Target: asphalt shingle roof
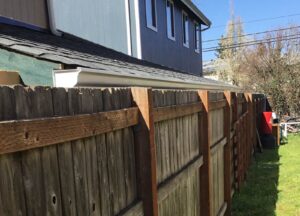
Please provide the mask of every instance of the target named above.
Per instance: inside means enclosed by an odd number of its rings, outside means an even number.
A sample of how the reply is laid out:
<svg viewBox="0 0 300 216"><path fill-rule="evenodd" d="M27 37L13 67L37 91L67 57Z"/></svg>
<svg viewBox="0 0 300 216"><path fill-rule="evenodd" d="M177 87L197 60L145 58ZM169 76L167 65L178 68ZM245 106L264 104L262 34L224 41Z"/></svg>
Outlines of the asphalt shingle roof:
<svg viewBox="0 0 300 216"><path fill-rule="evenodd" d="M224 86L223 82L208 79L198 76L181 72L159 65L154 64L149 62L137 59L93 43L76 38L70 37L58 37L50 34L12 26L0 25L0 48L11 50L37 58L53 62L61 63L65 65L69 68L83 67L92 69L103 70L128 74L136 74L141 75L150 74L159 77L180 79L185 81L200 82L210 84L219 84Z"/></svg>

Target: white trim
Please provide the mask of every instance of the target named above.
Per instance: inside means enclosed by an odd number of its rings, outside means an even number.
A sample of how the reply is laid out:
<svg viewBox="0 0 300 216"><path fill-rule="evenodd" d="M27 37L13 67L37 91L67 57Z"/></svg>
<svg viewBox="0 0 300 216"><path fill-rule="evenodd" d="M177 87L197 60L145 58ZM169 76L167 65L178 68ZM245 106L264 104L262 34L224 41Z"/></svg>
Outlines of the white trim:
<svg viewBox="0 0 300 216"><path fill-rule="evenodd" d="M185 43L184 40L182 42L184 47L189 48L189 25L188 25L186 41ZM185 21L183 19L184 14L188 19L188 15L183 9L182 11L181 19L182 21L182 28L184 24L185 27ZM182 29L183 31L183 40L184 38L185 32L184 30L186 29Z"/></svg>
<svg viewBox="0 0 300 216"><path fill-rule="evenodd" d="M194 28L194 37L196 36L195 33L196 29L195 26L197 25L199 29L198 33L197 31L199 39L197 46L198 46L198 49L194 48L194 50L196 53L200 53L200 32L201 32L200 28L200 24L196 21L194 20L193 24L194 22L193 30ZM194 44L194 46L196 41L197 43L197 38L194 38Z"/></svg>
<svg viewBox="0 0 300 216"><path fill-rule="evenodd" d="M152 1L150 0L145 0L145 8L146 12L145 10L146 14L145 12L146 18L146 24L148 28L156 32L158 31L158 27L156 26L158 26L157 15L157 2L158 1L154 0L155 4L155 21L156 27L150 24L148 20L147 13L148 13L147 10L147 1ZM152 14L151 15L152 17Z"/></svg>
<svg viewBox="0 0 300 216"><path fill-rule="evenodd" d="M125 9L126 23L126 27L127 39L127 43L128 55L132 56L131 38L131 34L130 19L129 7L129 3L128 0L125 0Z"/></svg>
<svg viewBox="0 0 300 216"><path fill-rule="evenodd" d="M137 57L138 59L142 59L142 55L141 40L140 22L139 5L139 0L134 0L134 11L135 17L136 33L136 39L137 53Z"/></svg>
<svg viewBox="0 0 300 216"><path fill-rule="evenodd" d="M156 32L159 31L156 29L158 28L151 25L148 25L148 22L147 24L147 28L148 28Z"/></svg>
<svg viewBox="0 0 300 216"><path fill-rule="evenodd" d="M176 41L176 33L175 26L176 28L175 21L175 11L174 6L175 8L173 0L166 0L166 17L167 21L166 19L167 27L167 35L168 39L175 41ZM167 7L168 9L167 4L169 1L171 5L172 3L173 8L172 6L173 14L173 24L174 32L174 36L169 36L168 29L168 18L167 13L168 15L167 11ZM171 20L171 24L172 26L172 22Z"/></svg>
<svg viewBox="0 0 300 216"><path fill-rule="evenodd" d="M58 37L62 36L62 32L58 31L56 27L55 15L54 6L53 0L47 0L48 15L49 21L49 26L52 34L56 35L54 36L60 36Z"/></svg>

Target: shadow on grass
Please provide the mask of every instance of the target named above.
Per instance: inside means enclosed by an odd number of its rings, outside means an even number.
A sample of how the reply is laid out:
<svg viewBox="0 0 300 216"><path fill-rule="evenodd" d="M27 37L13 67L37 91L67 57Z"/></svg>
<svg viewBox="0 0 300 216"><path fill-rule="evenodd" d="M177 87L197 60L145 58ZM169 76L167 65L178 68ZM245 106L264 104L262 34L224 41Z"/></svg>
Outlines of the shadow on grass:
<svg viewBox="0 0 300 216"><path fill-rule="evenodd" d="M247 178L241 187L240 192L236 192L233 198L232 215L235 216L275 216L276 204L278 197L278 190L277 190L279 174L279 158L278 149L265 150L263 153L257 153L247 174Z"/></svg>

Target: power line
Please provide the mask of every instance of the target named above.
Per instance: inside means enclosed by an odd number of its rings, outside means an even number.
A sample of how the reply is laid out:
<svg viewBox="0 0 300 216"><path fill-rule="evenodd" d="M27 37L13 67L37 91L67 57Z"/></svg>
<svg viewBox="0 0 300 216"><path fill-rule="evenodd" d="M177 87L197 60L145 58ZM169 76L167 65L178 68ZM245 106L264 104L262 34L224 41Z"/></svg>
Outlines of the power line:
<svg viewBox="0 0 300 216"><path fill-rule="evenodd" d="M300 13L296 13L298 14L291 14L282 16L274 17L265 18L253 20L250 20L242 23L246 24L253 23L254 23L266 21L279 19L291 17L298 16L300 16ZM222 27L226 27L227 25L219 25L217 26L213 26L209 29L221 28ZM236 24L236 22L235 22L231 24L228 25L232 25Z"/></svg>
<svg viewBox="0 0 300 216"><path fill-rule="evenodd" d="M245 37L253 35L257 35L262 34L276 32L286 30L297 29L295 28L300 28L300 25L296 26L286 28L282 28L274 30L271 30L259 32L250 33L242 35L241 35L234 37L224 37L224 39L231 39L236 38ZM219 39L215 38L217 39L213 39L202 41L202 43L214 42L215 41L219 41L223 38L217 38Z"/></svg>
<svg viewBox="0 0 300 216"><path fill-rule="evenodd" d="M218 49L229 46L233 46L241 44L246 44L250 43L248 44L255 43L261 41L267 41L267 42L271 40L280 40L286 38L294 37L296 36L300 36L300 33L296 33L298 34L292 34L283 36L282 38L274 37L267 38L258 40L255 40L243 42L232 44L220 46L217 46L204 48L205 51L207 49L220 48Z"/></svg>
<svg viewBox="0 0 300 216"><path fill-rule="evenodd" d="M283 38L280 39L276 38L262 40L252 41L249 43L241 43L220 47L210 47L203 50L202 52L207 52L216 51L220 49L224 50L227 49L232 49L237 48L250 46L257 45L265 43L270 43L278 41L284 41L295 40L300 39L300 34L297 34L297 37L293 37Z"/></svg>

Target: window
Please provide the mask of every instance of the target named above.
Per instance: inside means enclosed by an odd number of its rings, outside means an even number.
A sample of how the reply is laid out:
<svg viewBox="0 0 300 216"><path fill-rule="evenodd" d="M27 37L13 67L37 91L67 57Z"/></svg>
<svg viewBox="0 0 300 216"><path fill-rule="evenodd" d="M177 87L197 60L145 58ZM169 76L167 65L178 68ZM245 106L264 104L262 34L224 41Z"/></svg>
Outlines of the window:
<svg viewBox="0 0 300 216"><path fill-rule="evenodd" d="M195 22L194 25L194 45L195 51L199 53L200 51L200 28L199 24Z"/></svg>
<svg viewBox="0 0 300 216"><path fill-rule="evenodd" d="M182 14L182 18L183 34L183 45L188 48L189 46L189 28L188 17L186 13L184 11Z"/></svg>
<svg viewBox="0 0 300 216"><path fill-rule="evenodd" d="M157 27L156 10L156 0L146 0L146 17L147 27L153 30L157 31Z"/></svg>
<svg viewBox="0 0 300 216"><path fill-rule="evenodd" d="M174 14L174 3L172 1L168 0L166 2L166 6L167 22L167 35L169 39L175 40L175 31Z"/></svg>

